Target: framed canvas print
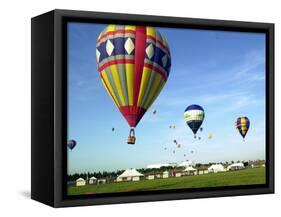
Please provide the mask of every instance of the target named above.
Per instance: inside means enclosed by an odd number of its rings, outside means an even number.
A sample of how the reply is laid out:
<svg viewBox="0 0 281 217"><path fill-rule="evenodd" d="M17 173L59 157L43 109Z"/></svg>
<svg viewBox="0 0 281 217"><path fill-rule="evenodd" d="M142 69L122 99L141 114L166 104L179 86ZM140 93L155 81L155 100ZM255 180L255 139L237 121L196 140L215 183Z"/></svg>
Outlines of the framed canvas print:
<svg viewBox="0 0 281 217"><path fill-rule="evenodd" d="M31 198L55 207L196 198L274 193L274 24L136 15L60 10L55 10L45 14L32 18L32 187Z"/></svg>

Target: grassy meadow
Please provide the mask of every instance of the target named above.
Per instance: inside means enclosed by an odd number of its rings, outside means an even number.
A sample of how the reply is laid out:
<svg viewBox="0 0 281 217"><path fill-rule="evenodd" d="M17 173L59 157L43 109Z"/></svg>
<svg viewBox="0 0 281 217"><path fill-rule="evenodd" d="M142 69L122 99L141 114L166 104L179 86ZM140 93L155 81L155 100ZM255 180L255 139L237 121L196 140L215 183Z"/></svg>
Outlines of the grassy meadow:
<svg viewBox="0 0 281 217"><path fill-rule="evenodd" d="M97 185L95 184L92 185L88 184L84 186L78 186L80 187L72 186L68 186L68 195L94 194L105 193L123 192L142 191L166 190L173 189L180 189L212 187L229 186L242 185L261 184L265 184L266 180L264 167L260 167L258 168L251 168L240 170L234 171L230 171L218 173L212 173L200 175L193 176L173 177L164 179L144 180L137 181L133 182L117 182Z"/></svg>

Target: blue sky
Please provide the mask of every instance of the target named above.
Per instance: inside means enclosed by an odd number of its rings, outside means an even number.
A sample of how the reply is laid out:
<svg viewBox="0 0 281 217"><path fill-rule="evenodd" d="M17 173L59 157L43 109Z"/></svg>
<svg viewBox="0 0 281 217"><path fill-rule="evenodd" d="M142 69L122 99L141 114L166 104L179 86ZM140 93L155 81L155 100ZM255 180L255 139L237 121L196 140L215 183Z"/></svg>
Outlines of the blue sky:
<svg viewBox="0 0 281 217"><path fill-rule="evenodd" d="M105 170L112 171L117 169L136 168L142 168L149 164L172 162L180 162L187 159L197 162L211 162L265 159L265 35L261 33L247 33L167 28L157 28L166 38L170 48L172 60L172 65L169 78L161 93L142 119L136 129L137 143L132 146L126 143L129 130L129 126L105 90L100 80L95 58L95 43L99 33L104 29L106 25L79 23L68 23L68 138L77 140L77 145L73 151L68 151L68 173ZM205 119L202 126L201 140L194 140L192 132L184 122L183 113L186 107L191 104L199 104L205 109ZM245 142L234 127L235 119L240 116L247 116L251 123ZM173 142L175 138L182 146L179 150ZM210 140L206 138L210 132L214 137ZM151 114L153 109L157 110L156 115ZM175 125L176 129L170 129L169 125ZM189 152L193 150L193 155ZM115 131L110 130L114 127Z"/></svg>

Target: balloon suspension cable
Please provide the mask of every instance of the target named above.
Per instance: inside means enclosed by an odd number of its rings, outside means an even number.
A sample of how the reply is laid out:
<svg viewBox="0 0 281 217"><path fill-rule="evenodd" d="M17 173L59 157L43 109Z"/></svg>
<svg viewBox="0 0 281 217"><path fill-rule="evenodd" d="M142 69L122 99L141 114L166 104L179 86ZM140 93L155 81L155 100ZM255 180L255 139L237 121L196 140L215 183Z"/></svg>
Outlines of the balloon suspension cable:
<svg viewBox="0 0 281 217"><path fill-rule="evenodd" d="M132 129L130 129L128 138L127 143L130 144L135 144L136 137L135 136L135 131L133 127L130 128Z"/></svg>
<svg viewBox="0 0 281 217"><path fill-rule="evenodd" d="M135 136L135 131L133 127L130 129L130 131L129 135L131 136Z"/></svg>

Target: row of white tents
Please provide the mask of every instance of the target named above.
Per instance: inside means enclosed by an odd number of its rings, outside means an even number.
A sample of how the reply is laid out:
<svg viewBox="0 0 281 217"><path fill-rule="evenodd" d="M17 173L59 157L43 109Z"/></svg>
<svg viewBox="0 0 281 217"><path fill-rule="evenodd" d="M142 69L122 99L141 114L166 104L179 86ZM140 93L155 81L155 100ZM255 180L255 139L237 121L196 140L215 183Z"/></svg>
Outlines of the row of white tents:
<svg viewBox="0 0 281 217"><path fill-rule="evenodd" d="M208 170L209 173L214 173L228 171L235 170L244 169L245 167L243 163L234 163L230 165L226 168L221 164L214 164L209 167Z"/></svg>
<svg viewBox="0 0 281 217"><path fill-rule="evenodd" d="M106 183L106 179L97 179L97 178L93 176L94 177L89 178L88 181L89 184L98 184L96 183L102 184ZM80 177L80 178L77 179L75 183L76 183L76 186L85 186L87 183L88 182L84 179Z"/></svg>
<svg viewBox="0 0 281 217"><path fill-rule="evenodd" d="M193 175L211 173L225 172L226 171L243 169L245 168L243 163L235 163L230 165L226 168L221 164L214 164L209 167L206 171L199 171L197 174L197 169L196 169L191 165L195 165L190 161L185 161L178 165L178 166L186 168L181 172L177 172L174 174L172 176L179 177L183 175ZM129 169L126 169L122 174L117 177L116 182L129 181L138 181L145 177L144 175L133 168ZM153 174L147 175L147 179L151 180L155 178L167 178L171 176L172 175L167 171L162 172L164 173ZM104 183L107 181L104 179L98 179L95 177L91 177L89 180L89 184ZM76 186L82 186L86 185L86 180L82 178L80 178L76 180ZM148 168L159 168L163 167L164 164L153 164L155 165L150 165L146 167ZM167 166L167 164L164 165Z"/></svg>

